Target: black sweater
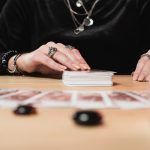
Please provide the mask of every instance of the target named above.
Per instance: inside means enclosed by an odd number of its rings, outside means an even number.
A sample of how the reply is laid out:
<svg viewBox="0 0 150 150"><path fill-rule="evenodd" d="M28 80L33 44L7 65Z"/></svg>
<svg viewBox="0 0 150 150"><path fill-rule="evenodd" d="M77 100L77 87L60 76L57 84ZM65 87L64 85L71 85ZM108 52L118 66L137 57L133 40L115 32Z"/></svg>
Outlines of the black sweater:
<svg viewBox="0 0 150 150"><path fill-rule="evenodd" d="M2 9L7 0L0 0L0 13Z"/></svg>
<svg viewBox="0 0 150 150"><path fill-rule="evenodd" d="M141 54L147 51L150 47L150 0L102 0L98 3L94 9L92 16L94 22L93 26L86 27L85 31L77 35L73 33L75 26L72 20L70 13L63 0L8 0L0 16L0 54L4 53L11 49L17 50L19 52L27 52L35 50L43 44L45 44L50 41L59 42L72 45L79 49L81 53L90 66L94 69L100 69L117 71L120 74L128 74L132 72L136 66L136 64ZM88 10L90 9L92 4L94 0L83 0ZM81 8L77 8L75 5L76 0L70 0L72 6L75 11L80 12L82 11ZM84 17L80 18L77 16L80 21L82 21ZM1 71L1 64L0 69Z"/></svg>

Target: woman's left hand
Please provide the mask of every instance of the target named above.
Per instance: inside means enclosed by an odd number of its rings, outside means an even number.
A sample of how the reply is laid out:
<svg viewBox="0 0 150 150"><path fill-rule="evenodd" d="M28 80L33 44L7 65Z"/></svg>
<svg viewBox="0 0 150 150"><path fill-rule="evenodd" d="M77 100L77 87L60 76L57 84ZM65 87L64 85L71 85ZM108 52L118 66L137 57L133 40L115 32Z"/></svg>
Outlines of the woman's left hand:
<svg viewBox="0 0 150 150"><path fill-rule="evenodd" d="M142 55L137 64L135 71L133 73L133 80L136 81L149 81L150 83L150 49L148 52Z"/></svg>

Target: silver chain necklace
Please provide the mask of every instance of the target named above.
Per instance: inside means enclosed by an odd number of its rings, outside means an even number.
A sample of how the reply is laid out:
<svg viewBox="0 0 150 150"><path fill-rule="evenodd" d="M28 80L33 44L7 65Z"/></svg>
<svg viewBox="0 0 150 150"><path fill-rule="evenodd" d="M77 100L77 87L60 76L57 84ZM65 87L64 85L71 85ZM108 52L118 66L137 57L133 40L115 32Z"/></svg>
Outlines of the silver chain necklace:
<svg viewBox="0 0 150 150"><path fill-rule="evenodd" d="M65 1L67 0L64 0L65 3L67 7L70 11L71 12L75 14L75 15L79 15L84 16L82 15L87 15L87 12L81 13L79 13L73 10L70 4L70 1L69 3L67 2ZM78 0L76 3L77 8L78 7L81 7L81 5L77 3L82 0ZM70 7L69 8L69 6L70 6Z"/></svg>
<svg viewBox="0 0 150 150"><path fill-rule="evenodd" d="M64 0L64 1L70 12L71 16L76 28L74 31L75 34L79 34L79 33L84 31L85 30L85 26L88 27L88 26L92 26L94 22L92 18L91 17L94 9L96 5L100 0L95 0L95 1L91 7L92 8L88 11L85 6L82 0L77 0L76 5L78 7L82 7L85 13L79 13L73 10L72 8L69 0ZM79 21L75 15L85 15L85 17L82 22L79 22Z"/></svg>

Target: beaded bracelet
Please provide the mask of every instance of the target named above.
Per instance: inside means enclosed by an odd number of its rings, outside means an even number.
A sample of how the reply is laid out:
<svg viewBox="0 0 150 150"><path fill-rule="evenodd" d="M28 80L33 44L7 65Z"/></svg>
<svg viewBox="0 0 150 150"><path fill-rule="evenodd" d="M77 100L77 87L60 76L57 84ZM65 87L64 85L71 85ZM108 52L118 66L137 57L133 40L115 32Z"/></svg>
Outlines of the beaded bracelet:
<svg viewBox="0 0 150 150"><path fill-rule="evenodd" d="M17 51L15 50L11 50L7 52L2 55L1 63L3 72L7 72L8 74L8 62L11 57L17 54Z"/></svg>

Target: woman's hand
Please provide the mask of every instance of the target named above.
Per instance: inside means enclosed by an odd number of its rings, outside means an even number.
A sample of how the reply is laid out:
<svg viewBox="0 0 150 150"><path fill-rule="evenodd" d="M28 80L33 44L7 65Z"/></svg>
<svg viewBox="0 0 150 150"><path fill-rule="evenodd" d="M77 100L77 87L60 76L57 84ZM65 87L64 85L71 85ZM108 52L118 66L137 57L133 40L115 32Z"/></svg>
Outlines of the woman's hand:
<svg viewBox="0 0 150 150"><path fill-rule="evenodd" d="M67 69L76 71L77 70L89 70L90 68L89 66L81 55L79 51L73 47L69 46L66 46L60 43L49 42L46 44L41 46L41 47L34 51L29 53L26 53L20 56L17 61L17 65L21 70L26 72L29 73L38 72L47 75L56 72L61 72ZM8 66L11 71L12 59L12 57L9 61ZM51 55L51 48L54 49L52 48L56 49L56 50L51 57L50 53Z"/></svg>
<svg viewBox="0 0 150 150"><path fill-rule="evenodd" d="M149 81L150 83L150 49L148 52L142 55L138 62L135 70L133 74L133 80L138 81Z"/></svg>

